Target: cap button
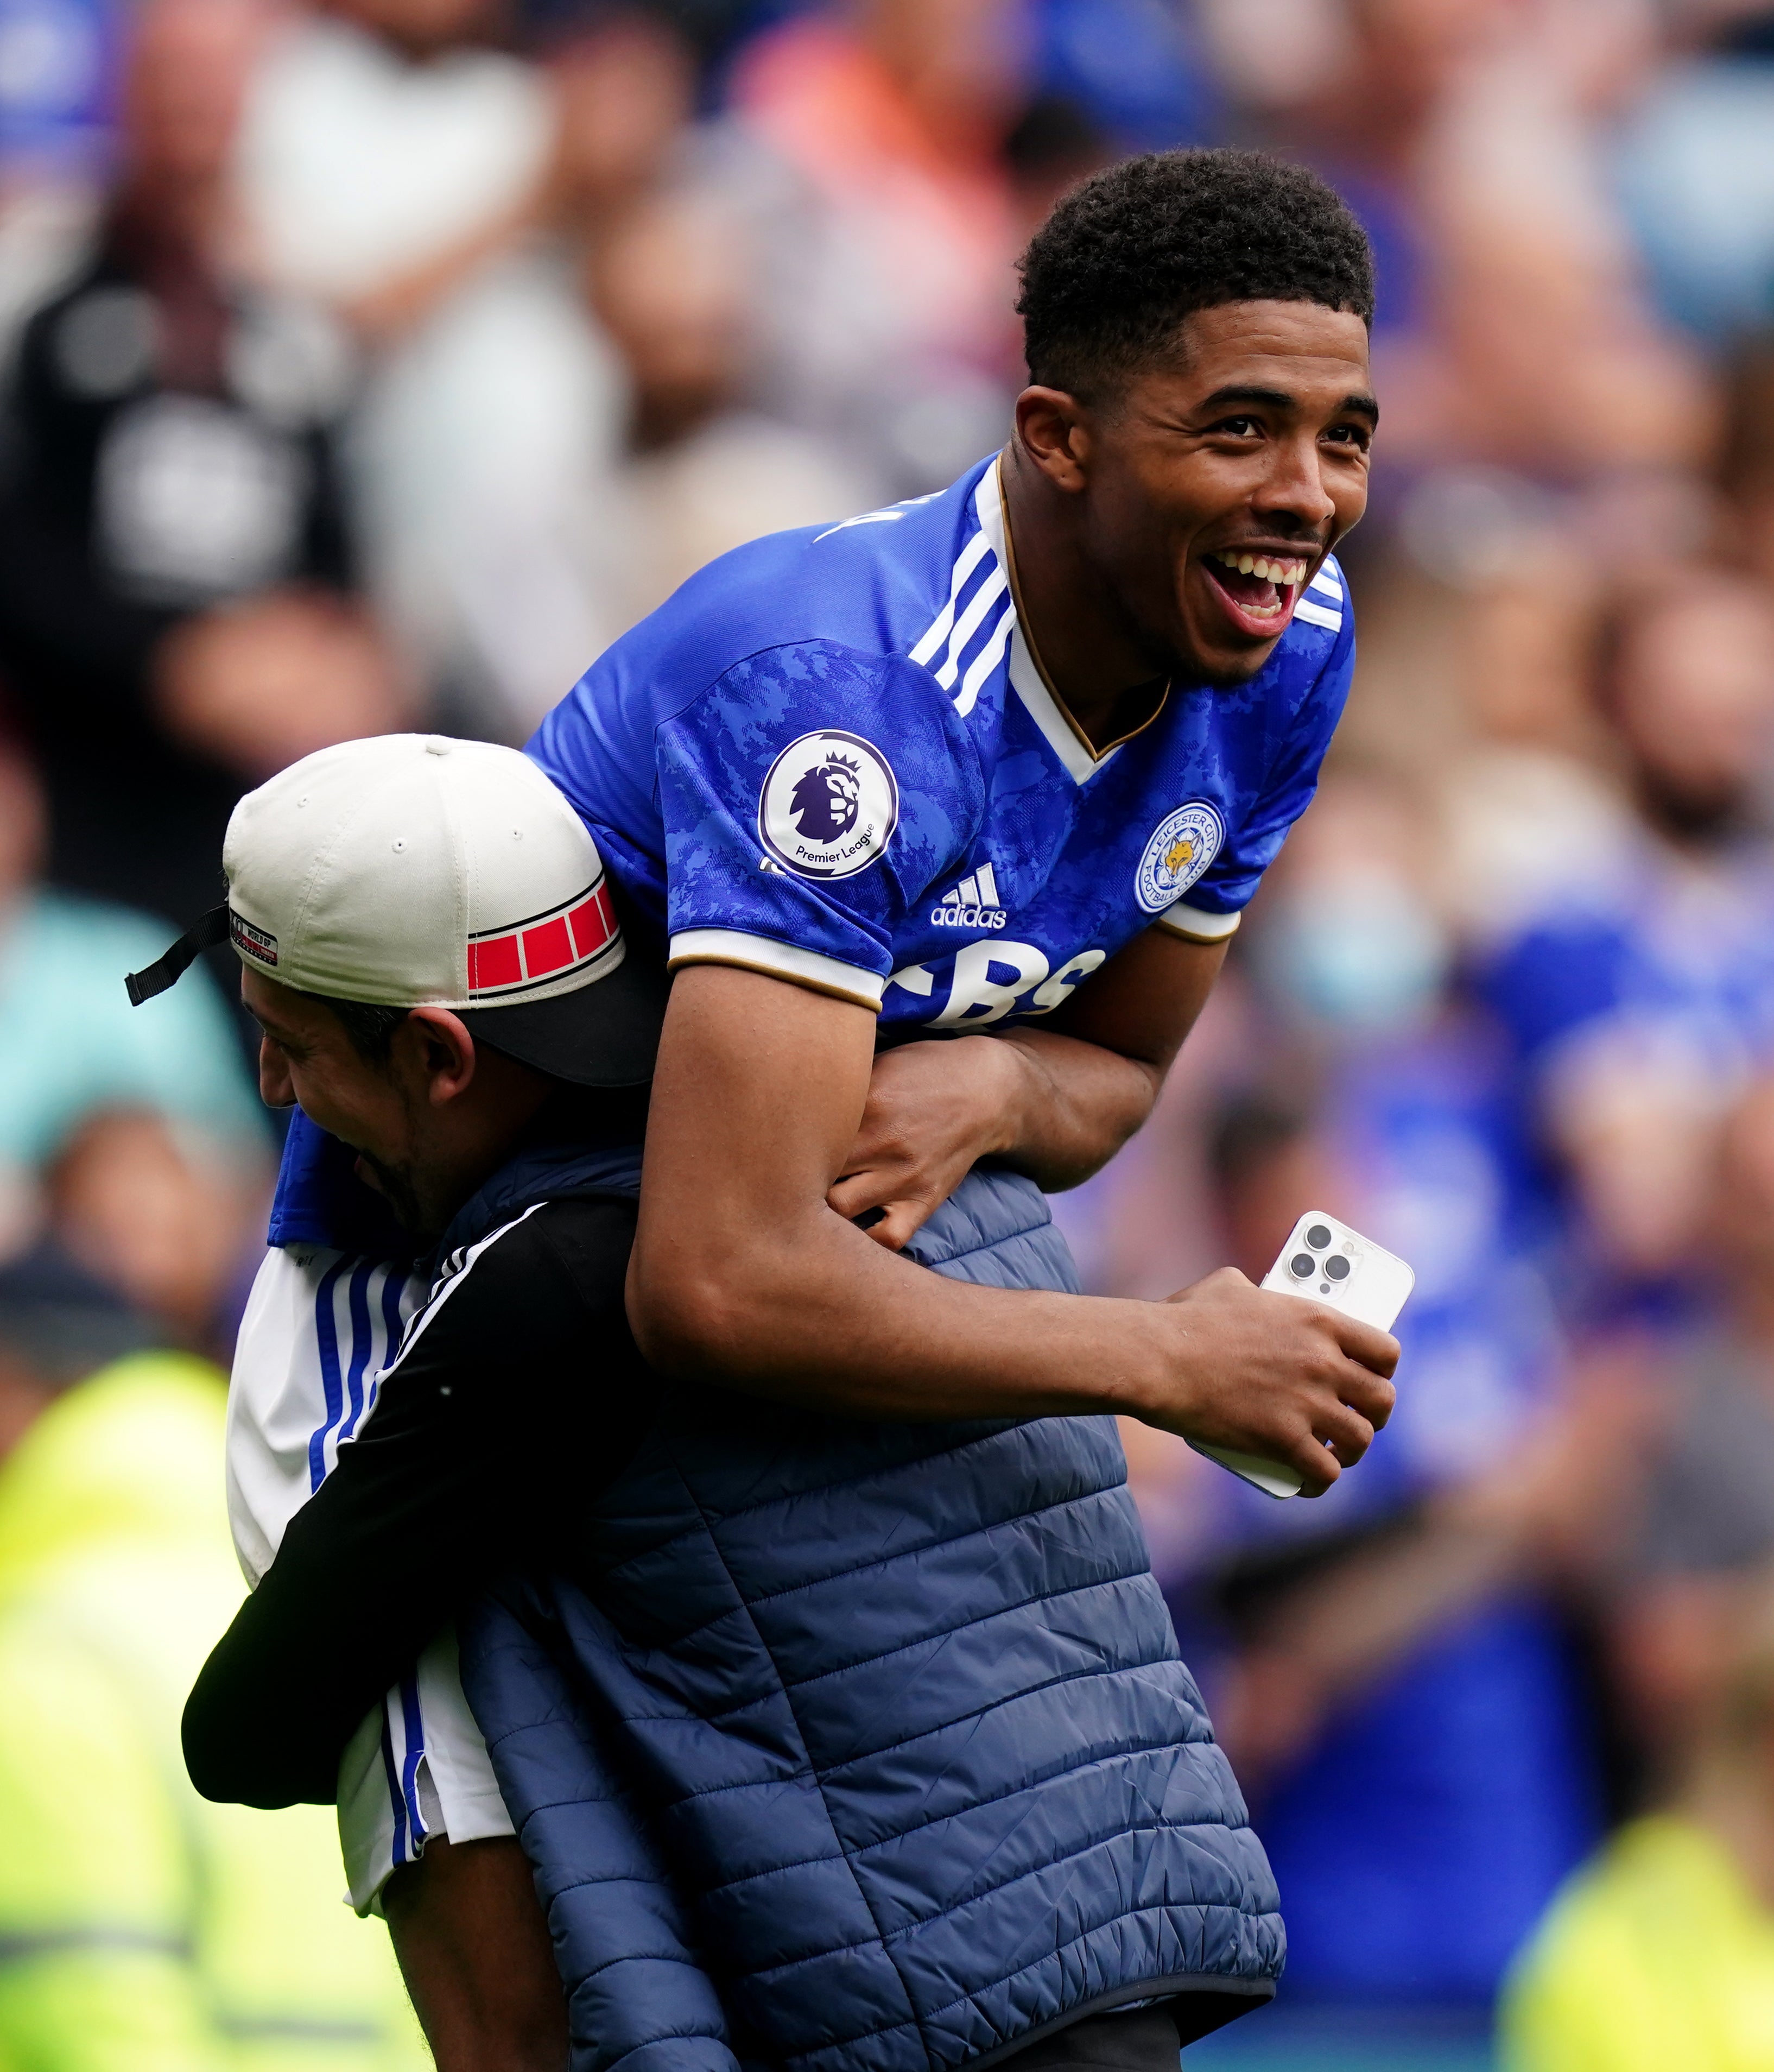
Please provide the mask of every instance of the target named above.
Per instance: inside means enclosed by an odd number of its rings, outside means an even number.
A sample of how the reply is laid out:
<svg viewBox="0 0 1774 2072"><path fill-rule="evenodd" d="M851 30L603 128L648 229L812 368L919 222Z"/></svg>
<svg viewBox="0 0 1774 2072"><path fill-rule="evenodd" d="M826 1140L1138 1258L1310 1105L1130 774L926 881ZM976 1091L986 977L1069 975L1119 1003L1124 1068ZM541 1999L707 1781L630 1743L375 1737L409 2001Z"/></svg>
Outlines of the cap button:
<svg viewBox="0 0 1774 2072"><path fill-rule="evenodd" d="M451 743L446 739L431 738L425 742L425 752L434 756L446 756L450 751Z"/></svg>

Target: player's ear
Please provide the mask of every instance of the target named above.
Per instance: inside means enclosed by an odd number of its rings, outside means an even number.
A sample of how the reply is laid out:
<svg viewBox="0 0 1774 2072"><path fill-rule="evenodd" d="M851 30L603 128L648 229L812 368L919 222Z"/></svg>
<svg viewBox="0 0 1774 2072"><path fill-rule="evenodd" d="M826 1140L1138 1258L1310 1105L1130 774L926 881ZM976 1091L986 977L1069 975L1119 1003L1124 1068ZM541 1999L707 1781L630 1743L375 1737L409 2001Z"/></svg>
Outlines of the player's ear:
<svg viewBox="0 0 1774 2072"><path fill-rule="evenodd" d="M1020 393L1014 411L1018 440L1033 462L1060 491L1078 495L1085 487L1090 442L1081 404L1066 391L1033 384Z"/></svg>

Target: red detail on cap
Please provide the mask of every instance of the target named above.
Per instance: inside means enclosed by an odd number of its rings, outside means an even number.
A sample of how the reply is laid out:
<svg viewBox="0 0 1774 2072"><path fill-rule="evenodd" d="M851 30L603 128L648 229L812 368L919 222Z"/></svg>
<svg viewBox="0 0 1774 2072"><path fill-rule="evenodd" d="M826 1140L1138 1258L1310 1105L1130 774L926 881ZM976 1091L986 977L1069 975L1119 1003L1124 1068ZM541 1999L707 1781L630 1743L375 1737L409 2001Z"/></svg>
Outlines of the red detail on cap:
<svg viewBox="0 0 1774 2072"><path fill-rule="evenodd" d="M607 884L600 884L594 895L573 911L570 917L577 954L581 958L588 957L607 946L618 931L610 906Z"/></svg>
<svg viewBox="0 0 1774 2072"><path fill-rule="evenodd" d="M524 976L519 956L518 936L513 934L468 944L468 979L470 993L487 990L519 982Z"/></svg>
<svg viewBox="0 0 1774 2072"><path fill-rule="evenodd" d="M528 976L534 980L563 968L573 961L573 954L565 917L560 917L524 931L523 939Z"/></svg>

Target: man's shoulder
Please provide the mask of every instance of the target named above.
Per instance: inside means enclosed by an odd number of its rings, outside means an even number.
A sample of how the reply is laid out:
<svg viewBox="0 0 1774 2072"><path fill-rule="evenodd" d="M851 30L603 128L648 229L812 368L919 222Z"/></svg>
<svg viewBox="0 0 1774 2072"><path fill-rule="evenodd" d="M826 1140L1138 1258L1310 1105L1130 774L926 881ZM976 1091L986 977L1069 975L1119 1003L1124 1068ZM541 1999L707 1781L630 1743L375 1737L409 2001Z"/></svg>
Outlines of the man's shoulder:
<svg viewBox="0 0 1774 2072"><path fill-rule="evenodd" d="M977 498L992 462L980 462L947 490L815 526L773 534L733 550L705 567L614 646L587 676L586 683L615 697L646 688L660 718L741 663L771 651L808 647L844 649L860 657L909 656L943 610L955 587L956 567L979 532Z"/></svg>
<svg viewBox="0 0 1774 2072"><path fill-rule="evenodd" d="M502 1349L519 1355L542 1340L575 1330L592 1317L621 1311L628 1260L635 1228L636 1204L626 1198L573 1195L534 1202L441 1260L426 1298L413 1320L389 1373L409 1364L427 1338L433 1341L428 1358L461 1341L472 1341L477 1355Z"/></svg>

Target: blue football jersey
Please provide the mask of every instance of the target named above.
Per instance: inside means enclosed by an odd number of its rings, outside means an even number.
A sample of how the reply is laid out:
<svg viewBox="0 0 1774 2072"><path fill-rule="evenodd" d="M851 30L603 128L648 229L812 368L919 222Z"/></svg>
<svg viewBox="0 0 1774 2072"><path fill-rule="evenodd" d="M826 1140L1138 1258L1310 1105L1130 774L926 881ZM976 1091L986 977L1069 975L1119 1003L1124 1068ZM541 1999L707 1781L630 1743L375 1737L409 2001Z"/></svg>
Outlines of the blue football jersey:
<svg viewBox="0 0 1774 2072"><path fill-rule="evenodd" d="M717 560L608 651L540 726L528 750L575 803L641 922L667 938L672 966L710 960L754 968L878 1009L887 1035L979 1026L1052 1012L1106 959L1154 923L1209 943L1226 937L1311 794L1351 677L1353 626L1339 571L1326 561L1260 675L1235 690L1174 683L1154 719L1099 755L1080 736L1037 667L1018 618L996 456L944 491L844 521L769 536Z"/></svg>

